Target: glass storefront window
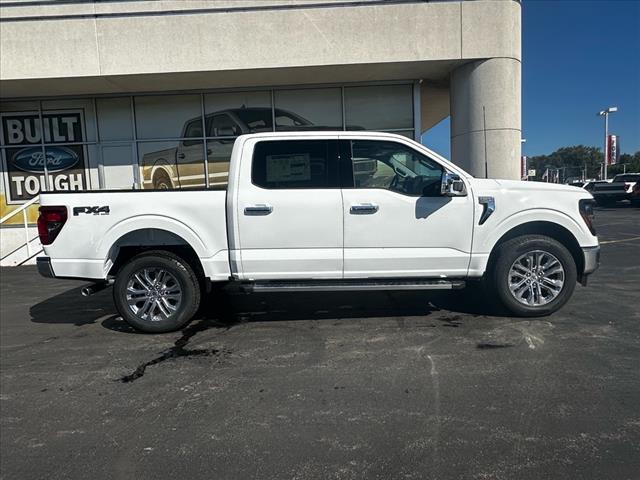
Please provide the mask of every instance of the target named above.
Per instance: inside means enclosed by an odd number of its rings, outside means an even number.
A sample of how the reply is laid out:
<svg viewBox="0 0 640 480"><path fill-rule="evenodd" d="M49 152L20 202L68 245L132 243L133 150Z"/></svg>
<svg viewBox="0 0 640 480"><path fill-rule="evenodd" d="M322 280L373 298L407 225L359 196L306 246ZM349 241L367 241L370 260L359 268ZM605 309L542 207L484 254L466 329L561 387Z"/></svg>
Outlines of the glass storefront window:
<svg viewBox="0 0 640 480"><path fill-rule="evenodd" d="M37 111L39 107L39 102L35 100L33 101L20 101L0 100L0 112L6 113L9 112Z"/></svg>
<svg viewBox="0 0 640 480"><path fill-rule="evenodd" d="M325 89L313 89L283 90L274 92L275 102L275 110L276 130L305 130L313 129L342 130L342 104L340 88L329 88Z"/></svg>
<svg viewBox="0 0 640 480"><path fill-rule="evenodd" d="M8 102L3 104L1 115L3 158L3 186L4 192L2 202L6 204L19 203L32 199L42 191L53 190L84 190L92 188L90 170L92 164L89 157L89 152L95 152L87 143L95 144L95 116L91 99L65 101L60 100L37 102L29 102L32 109L11 110Z"/></svg>
<svg viewBox="0 0 640 480"><path fill-rule="evenodd" d="M45 136L45 143L89 142L93 142L97 141L95 119L94 104L92 99L76 99L72 100L51 100L42 102L43 117Z"/></svg>
<svg viewBox="0 0 640 480"><path fill-rule="evenodd" d="M180 140L178 141L152 142L139 142L138 147L138 157L140 165L140 179L143 189L149 189L201 188L205 186L204 157L203 140Z"/></svg>
<svg viewBox="0 0 640 480"><path fill-rule="evenodd" d="M155 95L151 96L139 96L134 98L135 104L136 130L138 139L150 139L177 138L185 136L186 125L193 120L201 118L201 100L200 95Z"/></svg>
<svg viewBox="0 0 640 480"><path fill-rule="evenodd" d="M218 187L226 185L228 182L229 163L235 139L231 138L229 139L207 139L207 151L209 178L209 185L212 187Z"/></svg>
<svg viewBox="0 0 640 480"><path fill-rule="evenodd" d="M242 134L266 131L272 131L271 95L269 91L249 91L245 92L223 93L204 94L204 98L207 129L207 136L211 137L224 136L236 136Z"/></svg>
<svg viewBox="0 0 640 480"><path fill-rule="evenodd" d="M135 171L136 167L134 157L134 151L131 143L124 142L120 143L112 143L100 146L101 175L103 176L103 187L110 189L132 189L135 185Z"/></svg>
<svg viewBox="0 0 640 480"><path fill-rule="evenodd" d="M414 140L414 130L405 130L401 131L393 131L392 133L399 135L401 135L413 140Z"/></svg>
<svg viewBox="0 0 640 480"><path fill-rule="evenodd" d="M370 130L390 130L409 129L413 128L413 108L412 85L390 85L386 86L368 86L344 87L346 130L353 130L365 129Z"/></svg>
<svg viewBox="0 0 640 480"><path fill-rule="evenodd" d="M119 97L117 98L101 98L96 100L99 135L100 141L120 141L133 139L133 130L131 106L131 101L130 97Z"/></svg>
<svg viewBox="0 0 640 480"><path fill-rule="evenodd" d="M227 184L230 158L235 138L241 134L275 131L336 130L386 130L413 138L413 85L407 84L268 89L248 91L125 96L0 102L2 153L2 206L22 203L47 188L63 190L153 188L203 188L206 184L205 177L207 169L210 188L223 188Z"/></svg>

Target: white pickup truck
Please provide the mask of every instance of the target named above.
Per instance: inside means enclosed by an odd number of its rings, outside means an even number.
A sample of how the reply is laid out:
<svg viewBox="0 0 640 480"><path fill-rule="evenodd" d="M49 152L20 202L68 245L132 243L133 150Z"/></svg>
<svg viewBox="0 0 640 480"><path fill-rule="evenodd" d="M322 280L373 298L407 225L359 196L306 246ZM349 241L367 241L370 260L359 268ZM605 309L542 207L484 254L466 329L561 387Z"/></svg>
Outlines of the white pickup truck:
<svg viewBox="0 0 640 480"><path fill-rule="evenodd" d="M370 132L266 132L237 137L231 155L228 187L215 190L107 191L42 194L38 229L46 256L37 258L40 274L49 277L93 280L82 292L88 295L111 284L117 311L134 327L145 332L164 332L181 328L193 317L210 282L229 282L251 291L459 289L469 280L481 279L509 311L518 316L539 316L553 313L569 300L577 281L583 284L599 263L599 246L593 223L593 198L587 191L574 187L544 183L478 179L418 143L398 135Z"/></svg>

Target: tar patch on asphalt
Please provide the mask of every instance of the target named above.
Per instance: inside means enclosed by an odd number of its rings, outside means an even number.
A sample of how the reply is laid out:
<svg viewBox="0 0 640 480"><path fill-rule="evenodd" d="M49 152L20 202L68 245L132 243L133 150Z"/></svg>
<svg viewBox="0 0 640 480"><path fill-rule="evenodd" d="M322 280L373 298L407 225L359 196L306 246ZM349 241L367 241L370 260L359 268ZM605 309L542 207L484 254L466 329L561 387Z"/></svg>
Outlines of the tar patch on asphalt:
<svg viewBox="0 0 640 480"><path fill-rule="evenodd" d="M193 336L202 331L208 328L207 324L204 320L186 327L182 332L182 336L175 341L174 346L164 351L157 357L138 366L132 373L123 376L118 380L123 383L129 383L141 378L145 374L147 367L159 364L168 360L183 357L210 357L227 356L232 352L227 349L219 349L213 348L201 349L203 348L190 349L186 348Z"/></svg>

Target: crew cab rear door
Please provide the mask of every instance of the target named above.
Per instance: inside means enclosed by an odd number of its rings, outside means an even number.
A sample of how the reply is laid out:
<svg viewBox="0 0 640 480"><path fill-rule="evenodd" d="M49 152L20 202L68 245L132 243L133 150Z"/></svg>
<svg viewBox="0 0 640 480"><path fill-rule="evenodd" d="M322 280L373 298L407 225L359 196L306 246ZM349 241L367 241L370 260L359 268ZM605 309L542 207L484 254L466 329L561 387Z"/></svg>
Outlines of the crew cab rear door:
<svg viewBox="0 0 640 480"><path fill-rule="evenodd" d="M444 166L411 146L394 139L351 137L340 137L341 158L353 172L353 180L343 188L344 214L344 278L463 277L467 275L470 258L474 212L472 196L447 197L439 194Z"/></svg>
<svg viewBox="0 0 640 480"><path fill-rule="evenodd" d="M244 280L283 279L343 278L343 207L338 175L337 139L325 137L302 138L296 136L289 138L251 138L244 143L238 174L233 173L236 184L231 187L235 227L233 232L231 259L239 278Z"/></svg>

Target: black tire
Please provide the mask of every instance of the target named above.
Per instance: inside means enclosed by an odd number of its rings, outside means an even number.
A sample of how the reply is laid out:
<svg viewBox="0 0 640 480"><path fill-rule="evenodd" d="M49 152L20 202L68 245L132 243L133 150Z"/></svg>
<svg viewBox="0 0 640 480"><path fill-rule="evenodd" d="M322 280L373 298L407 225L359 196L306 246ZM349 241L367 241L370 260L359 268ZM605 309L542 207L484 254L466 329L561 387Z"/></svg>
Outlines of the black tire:
<svg viewBox="0 0 640 480"><path fill-rule="evenodd" d="M526 235L509 240L498 247L497 254L489 279L500 302L512 315L527 317L546 316L560 309L570 298L574 290L577 279L577 268L573 257L566 247L554 239L543 235ZM521 256L534 251L541 251L553 255L560 263L564 271L564 282L561 289L555 298L543 305L526 305L517 299L509 287L512 266Z"/></svg>
<svg viewBox="0 0 640 480"><path fill-rule="evenodd" d="M172 183L170 178L166 171L162 169L159 169L154 176L153 181L153 188L160 190L168 190L173 189Z"/></svg>
<svg viewBox="0 0 640 480"><path fill-rule="evenodd" d="M180 329L192 319L199 307L201 298L201 289L199 280L189 263L180 257L170 252L162 250L155 250L142 253L134 257L125 264L117 274L113 289L113 296L116 307L123 319L135 329L149 333L162 333L174 331ZM163 314L158 303L149 312L148 317L154 317L154 311L158 317L145 319L136 315L130 305L127 297L129 293L128 288L130 282L139 285L134 275L147 269L151 272L158 271L166 271L165 276L172 277L170 287L180 291L180 298L178 302L170 306L176 309L167 316ZM142 304L141 310L146 306L144 302L150 298L140 293L138 305ZM168 311L165 301L164 310Z"/></svg>

